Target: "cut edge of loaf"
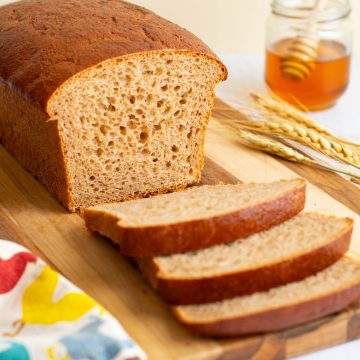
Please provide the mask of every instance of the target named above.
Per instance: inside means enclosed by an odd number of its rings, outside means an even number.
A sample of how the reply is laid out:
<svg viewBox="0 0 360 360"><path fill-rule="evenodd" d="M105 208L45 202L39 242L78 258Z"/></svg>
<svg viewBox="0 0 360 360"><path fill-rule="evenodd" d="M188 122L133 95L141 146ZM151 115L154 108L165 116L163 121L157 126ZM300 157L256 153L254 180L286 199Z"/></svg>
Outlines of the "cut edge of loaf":
<svg viewBox="0 0 360 360"><path fill-rule="evenodd" d="M88 229L110 239L119 246L119 250L123 255L135 257L144 257L165 255L192 251L232 241L236 239L243 238L288 220L303 210L305 203L306 181L303 179L281 180L282 181L293 181L297 184L291 189L273 197L266 202L228 213L203 219L183 222L162 226L162 225L147 227L129 228L123 227L117 216L104 210L97 210L95 206L84 210L84 218Z"/></svg>
<svg viewBox="0 0 360 360"><path fill-rule="evenodd" d="M75 211L101 203L123 201L182 189L200 180L204 161L205 130L209 121L215 95L215 86L227 77L226 67L216 58L206 54L183 50L164 49L130 54L105 60L74 75L62 84L52 95L46 105L51 121L59 121L60 136L68 177L68 210ZM120 73L112 81L103 79L117 71ZM86 112L86 104L90 106L95 115ZM124 67L130 72L121 72ZM83 96L75 96L76 92Z"/></svg>
<svg viewBox="0 0 360 360"><path fill-rule="evenodd" d="M257 311L247 314L221 318L221 316L216 319L217 313L212 311L214 319L209 321L190 318L186 311L187 307L215 306L220 303L215 303L200 305L193 305L177 306L172 308L173 313L178 320L186 327L190 330L201 335L216 337L227 337L243 335L247 335L284 330L286 328L299 325L306 322L312 321L341 310L358 299L360 295L360 275L351 273L352 280L345 283L342 280L329 291L313 296L309 295L307 299L303 301L298 301L285 305L279 306L269 310L261 311ZM296 283L290 284L290 286L299 285L303 282L316 276L321 276L326 272L337 266L342 262L348 262L360 269L360 264L358 260L345 256L335 264L317 274ZM269 291L277 291L277 288Z"/></svg>
<svg viewBox="0 0 360 360"><path fill-rule="evenodd" d="M160 295L165 301L173 305L185 305L206 303L220 301L229 298L251 294L301 280L316 273L321 271L334 263L342 257L348 249L350 244L353 224L353 220L349 218L344 218L344 227L341 229L323 245L305 253L298 254L284 260L253 269L235 271L231 273L227 272L222 275L216 275L208 277L196 277L187 279L179 277L173 278L170 276L159 275L160 269L155 258L137 258L136 261L138 266L151 285Z"/></svg>

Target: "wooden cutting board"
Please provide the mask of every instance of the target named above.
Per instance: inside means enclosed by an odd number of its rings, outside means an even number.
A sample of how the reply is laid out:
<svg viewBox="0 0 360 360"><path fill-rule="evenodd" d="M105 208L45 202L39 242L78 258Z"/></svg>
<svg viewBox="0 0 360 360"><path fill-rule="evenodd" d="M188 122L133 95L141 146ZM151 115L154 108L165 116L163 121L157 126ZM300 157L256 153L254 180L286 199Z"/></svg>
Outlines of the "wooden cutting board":
<svg viewBox="0 0 360 360"><path fill-rule="evenodd" d="M257 336L218 340L198 337L190 333L174 320L168 308L149 287L136 270L106 241L87 232L82 219L76 214L70 214L57 204L37 181L24 171L4 149L0 146L0 238L10 239L26 246L94 298L118 318L130 335L143 347L150 359L161 360L184 359L202 360L219 359L225 360L236 359L285 359L352 340L360 337L360 301L344 311L310 323L280 332ZM343 216L354 217L356 223L350 255L360 258L360 189L336 175L280 160L244 147L237 140L235 132L225 123L241 115L218 100L209 126L206 145L206 162L203 174L203 183L212 184L222 181L226 183L257 181L266 182L282 178L292 178L300 175L308 179L307 209Z"/></svg>

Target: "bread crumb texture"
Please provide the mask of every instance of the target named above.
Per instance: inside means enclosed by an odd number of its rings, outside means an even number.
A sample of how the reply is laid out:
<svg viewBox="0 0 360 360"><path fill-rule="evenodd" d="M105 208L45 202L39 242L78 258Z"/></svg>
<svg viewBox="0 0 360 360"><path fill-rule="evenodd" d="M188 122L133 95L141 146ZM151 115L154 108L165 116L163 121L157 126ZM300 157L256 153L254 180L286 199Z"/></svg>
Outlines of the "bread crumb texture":
<svg viewBox="0 0 360 360"><path fill-rule="evenodd" d="M206 277L223 276L224 274L250 270L289 260L295 257L303 255L328 244L351 228L351 221L345 218L339 218L308 213L303 213L287 221L268 230L257 233L247 238L224 244L214 246L209 248L187 253L153 258L159 271L158 276L163 278L180 279L202 278Z"/></svg>
<svg viewBox="0 0 360 360"><path fill-rule="evenodd" d="M304 185L304 181L300 179L295 179L290 181L282 180L270 183L264 183L260 184L252 183L248 184L226 185L193 187L182 192L177 192L170 194L166 194L151 198L135 200L130 202L97 206L93 210L101 212L105 211L118 217L122 227L154 226L159 225L177 224L182 222L200 220L216 216L220 216L244 209L250 206L254 206L276 198Z"/></svg>

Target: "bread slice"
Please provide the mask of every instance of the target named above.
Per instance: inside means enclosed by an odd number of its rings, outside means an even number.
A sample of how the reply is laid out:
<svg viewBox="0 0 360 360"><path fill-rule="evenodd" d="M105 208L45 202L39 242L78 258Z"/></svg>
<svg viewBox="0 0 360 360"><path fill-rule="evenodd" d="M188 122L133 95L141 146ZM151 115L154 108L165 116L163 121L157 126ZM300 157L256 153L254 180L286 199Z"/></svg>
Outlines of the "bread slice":
<svg viewBox="0 0 360 360"><path fill-rule="evenodd" d="M357 261L347 258L343 258L328 268L316 274L301 281L272 289L266 292L262 292L247 296L237 297L224 301L207 304L178 306L173 308L175 316L186 326L197 333L214 336L233 336L272 331L276 331L322 317L342 309L360 297L360 265Z"/></svg>
<svg viewBox="0 0 360 360"><path fill-rule="evenodd" d="M139 266L152 285L167 302L174 304L197 304L217 301L241 295L245 295L261 291L303 279L320 271L332 264L342 257L349 247L353 223L351 219L333 217L307 213L302 213L282 224L244 239L225 244L218 245L194 252L159 257L138 259Z"/></svg>
<svg viewBox="0 0 360 360"><path fill-rule="evenodd" d="M243 184L194 187L185 191L116 204L102 205L85 209L84 216L88 229L110 238L114 242L119 245L120 252L129 256L156 256L190 251L199 249L245 237L285 221L298 213L303 209L305 200L305 181L301 179L294 179L262 184Z"/></svg>

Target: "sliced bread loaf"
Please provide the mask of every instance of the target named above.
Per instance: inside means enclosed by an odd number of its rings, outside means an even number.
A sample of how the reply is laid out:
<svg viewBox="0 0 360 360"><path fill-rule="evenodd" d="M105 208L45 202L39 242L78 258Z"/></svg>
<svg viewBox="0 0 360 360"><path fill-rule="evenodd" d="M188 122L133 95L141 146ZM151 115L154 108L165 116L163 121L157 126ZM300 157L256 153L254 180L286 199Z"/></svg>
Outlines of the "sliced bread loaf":
<svg viewBox="0 0 360 360"><path fill-rule="evenodd" d="M243 184L194 187L185 191L162 195L149 198L130 201L124 203L94 206L85 210L84 216L88 229L110 238L114 242L119 245L120 252L129 256L156 256L196 250L231 241L248 236L282 222L294 216L303 209L305 200L305 181L301 179L294 179L262 184Z"/></svg>
<svg viewBox="0 0 360 360"><path fill-rule="evenodd" d="M205 133L215 95L214 86L227 78L227 70L213 52L193 34L146 9L120 0L26 0L0 7L0 141L21 164L42 182L51 193L66 207L72 211L100 203L121 201L180 189L200 180L204 159L204 147Z"/></svg>
<svg viewBox="0 0 360 360"><path fill-rule="evenodd" d="M215 336L231 336L279 330L319 318L342 309L360 297L360 264L351 259L343 258L330 267L316 274L301 281L272 289L266 292L257 293L248 296L238 297L220 302L200 305L191 305L174 307L175 316L190 329L201 334Z"/></svg>
<svg viewBox="0 0 360 360"><path fill-rule="evenodd" d="M138 258L138 264L142 271L164 299L173 304L197 304L217 301L241 295L251 294L302 279L324 269L339 259L347 251L350 241L353 221L347 218L339 218L307 213L303 213L287 221L268 230L253 235L245 239L215 246L194 252L151 258Z"/></svg>

